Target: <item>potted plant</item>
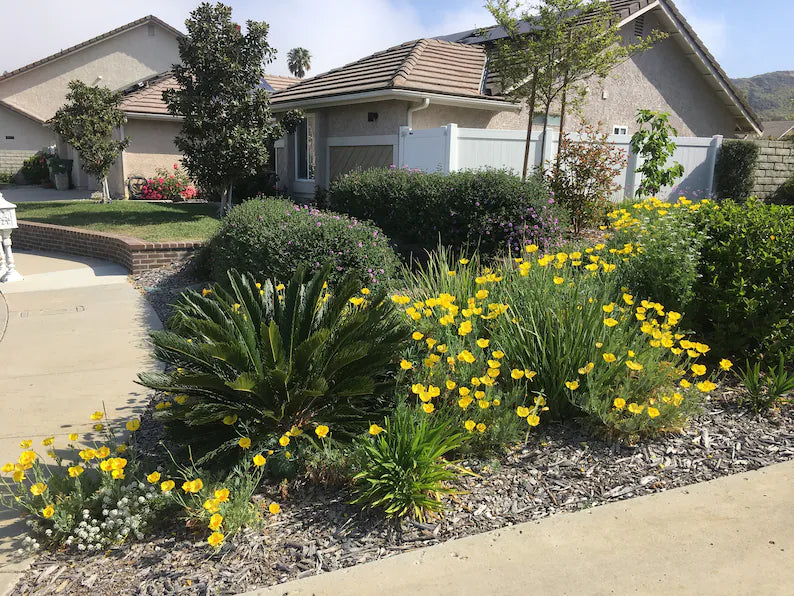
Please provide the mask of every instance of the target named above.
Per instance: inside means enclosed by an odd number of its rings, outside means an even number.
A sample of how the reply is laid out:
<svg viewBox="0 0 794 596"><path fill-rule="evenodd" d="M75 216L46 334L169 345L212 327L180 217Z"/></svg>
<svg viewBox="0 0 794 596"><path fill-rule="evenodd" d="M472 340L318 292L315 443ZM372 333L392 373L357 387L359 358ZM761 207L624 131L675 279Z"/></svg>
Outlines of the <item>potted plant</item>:
<svg viewBox="0 0 794 596"><path fill-rule="evenodd" d="M56 189L60 191L68 190L70 186L70 173L72 168L73 160L54 157L50 161L50 166L52 170Z"/></svg>

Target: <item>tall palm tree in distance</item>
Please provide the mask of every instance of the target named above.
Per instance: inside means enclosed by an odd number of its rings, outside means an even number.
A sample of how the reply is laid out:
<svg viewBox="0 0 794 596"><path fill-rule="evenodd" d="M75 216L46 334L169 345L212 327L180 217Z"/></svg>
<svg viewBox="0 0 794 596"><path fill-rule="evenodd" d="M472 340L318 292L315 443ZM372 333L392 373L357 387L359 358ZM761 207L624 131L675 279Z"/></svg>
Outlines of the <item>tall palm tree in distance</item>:
<svg viewBox="0 0 794 596"><path fill-rule="evenodd" d="M310 70L311 53L307 49L300 47L291 49L288 53L287 58L289 71L295 76L299 78L303 78L308 70Z"/></svg>

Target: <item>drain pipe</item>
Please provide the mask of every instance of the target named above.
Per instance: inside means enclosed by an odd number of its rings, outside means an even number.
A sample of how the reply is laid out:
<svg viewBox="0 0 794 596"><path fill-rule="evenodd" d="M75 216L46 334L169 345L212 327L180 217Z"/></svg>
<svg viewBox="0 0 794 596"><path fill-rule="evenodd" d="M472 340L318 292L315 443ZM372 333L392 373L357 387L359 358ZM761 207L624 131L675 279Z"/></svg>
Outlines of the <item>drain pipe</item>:
<svg viewBox="0 0 794 596"><path fill-rule="evenodd" d="M421 104L410 107L407 112L407 127L412 130L412 119L413 113L422 110L426 109L430 104L430 98L425 98L423 99Z"/></svg>

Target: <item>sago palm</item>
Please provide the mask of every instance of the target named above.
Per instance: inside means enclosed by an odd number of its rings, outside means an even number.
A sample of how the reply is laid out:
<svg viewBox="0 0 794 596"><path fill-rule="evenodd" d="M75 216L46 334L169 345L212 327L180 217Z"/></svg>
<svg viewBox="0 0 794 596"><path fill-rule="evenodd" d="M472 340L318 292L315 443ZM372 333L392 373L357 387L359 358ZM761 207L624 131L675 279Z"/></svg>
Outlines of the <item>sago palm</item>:
<svg viewBox="0 0 794 596"><path fill-rule="evenodd" d="M252 277L229 270L228 290L217 285L209 291L184 293L166 330L151 334L156 357L174 369L167 373L140 373L140 384L186 398L174 399L172 406L159 412L171 431L185 442L212 457L235 445L239 436L249 436L255 446L262 446L294 427L310 430L318 424L329 425L337 440L362 430L370 421L381 417L393 394L393 367L407 332L382 289L366 296L359 295L360 284L350 275L328 295L325 284L329 270L327 266L312 277L301 267L282 293L271 280L258 285Z"/></svg>

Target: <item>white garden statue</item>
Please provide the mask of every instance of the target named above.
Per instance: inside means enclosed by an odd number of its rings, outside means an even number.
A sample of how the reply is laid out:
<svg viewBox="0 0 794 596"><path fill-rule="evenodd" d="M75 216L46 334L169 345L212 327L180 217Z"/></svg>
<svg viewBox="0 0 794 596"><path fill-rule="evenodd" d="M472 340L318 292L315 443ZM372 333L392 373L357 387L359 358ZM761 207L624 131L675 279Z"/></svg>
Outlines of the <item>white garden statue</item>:
<svg viewBox="0 0 794 596"><path fill-rule="evenodd" d="M0 282L11 282L23 280L23 276L16 270L11 245L11 232L18 227L15 210L16 206L4 199L2 193L0 193L0 249Z"/></svg>

